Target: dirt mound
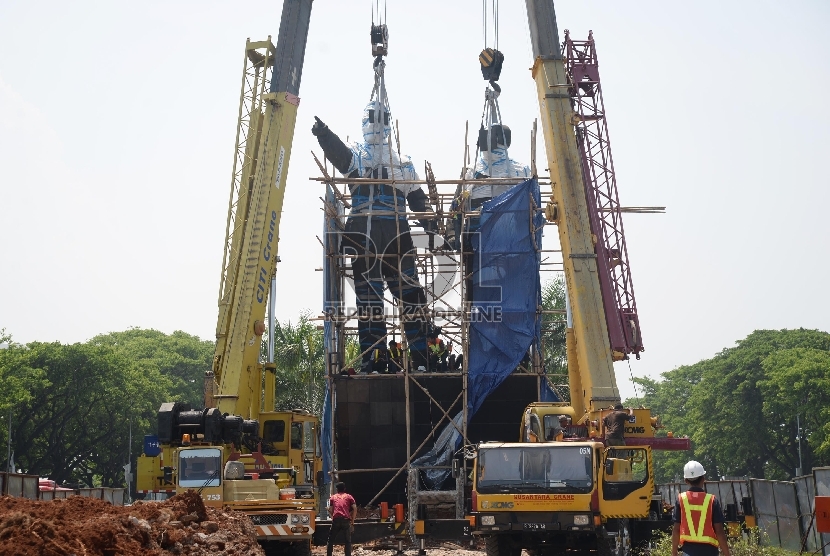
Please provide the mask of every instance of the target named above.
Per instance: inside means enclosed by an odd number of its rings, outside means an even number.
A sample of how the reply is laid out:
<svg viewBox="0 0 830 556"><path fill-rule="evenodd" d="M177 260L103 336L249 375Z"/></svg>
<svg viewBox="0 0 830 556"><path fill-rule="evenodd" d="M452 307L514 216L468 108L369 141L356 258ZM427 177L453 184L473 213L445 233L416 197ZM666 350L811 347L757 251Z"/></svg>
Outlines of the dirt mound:
<svg viewBox="0 0 830 556"><path fill-rule="evenodd" d="M256 541L254 527L244 514L205 507L199 494L189 491L163 502L137 502L131 506L114 506L106 501L76 496L64 500L36 501L20 498L0 497L0 556L133 556L178 554L187 555L265 555Z"/></svg>

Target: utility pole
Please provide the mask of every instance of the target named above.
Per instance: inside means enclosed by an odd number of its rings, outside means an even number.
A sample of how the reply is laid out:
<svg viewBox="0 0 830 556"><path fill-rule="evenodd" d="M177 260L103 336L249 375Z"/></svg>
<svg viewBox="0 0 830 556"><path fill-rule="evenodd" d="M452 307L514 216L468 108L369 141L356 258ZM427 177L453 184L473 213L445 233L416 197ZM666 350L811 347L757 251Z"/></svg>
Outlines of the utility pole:
<svg viewBox="0 0 830 556"><path fill-rule="evenodd" d="M11 459L12 455L12 405L10 400L8 423L8 430L7 453L7 473L14 473L14 470ZM5 342L0 343L0 350L4 350L9 348L9 343L4 341Z"/></svg>
<svg viewBox="0 0 830 556"><path fill-rule="evenodd" d="M799 465L796 471L796 476L801 476L803 468L802 457L802 431L800 425L800 416L801 415L797 414L797 435L796 439L798 443L798 449Z"/></svg>
<svg viewBox="0 0 830 556"><path fill-rule="evenodd" d="M14 471L11 460L12 433L12 406L10 405L9 409L8 432L8 438L7 461L7 473L14 473Z"/></svg>
<svg viewBox="0 0 830 556"><path fill-rule="evenodd" d="M131 498L130 494L131 490L132 475L131 468L131 455L132 433L132 421L130 416L129 420L128 447L128 460L127 464L123 466L127 490L126 494L128 503L131 503Z"/></svg>

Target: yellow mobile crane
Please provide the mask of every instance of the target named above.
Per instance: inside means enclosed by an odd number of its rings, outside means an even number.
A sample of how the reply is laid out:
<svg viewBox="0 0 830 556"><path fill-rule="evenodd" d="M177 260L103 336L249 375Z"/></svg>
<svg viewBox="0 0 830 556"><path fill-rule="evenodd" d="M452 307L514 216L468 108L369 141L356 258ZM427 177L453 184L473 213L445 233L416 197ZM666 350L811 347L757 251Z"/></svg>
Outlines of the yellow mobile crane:
<svg viewBox="0 0 830 556"><path fill-rule="evenodd" d="M545 211L547 220L558 226L569 305L566 343L571 403L534 403L527 407L521 420L519 443L479 443L476 451L471 502L477 534L485 536L488 556L517 556L523 548L532 553L569 550L591 550L603 555L629 555L632 545L647 542L653 529L663 528L663 503L654 493L652 448L682 450L689 449L689 439L655 435L660 421L645 408L632 409L627 422L625 447L606 446L602 439L604 432L603 418L621 401L612 363L640 354L643 348L623 232L593 36L586 41L573 41L566 30L561 50L552 0L526 0L534 60L532 74L537 86L553 196ZM560 426L560 415L571 421L573 426Z"/></svg>
<svg viewBox="0 0 830 556"><path fill-rule="evenodd" d="M213 368L205 376L205 408L193 409L183 402L163 403L158 413L158 436L155 442L145 442L145 451L138 460L136 489L139 493L199 491L207 505L243 511L253 520L259 540L269 554L289 549L308 555L318 509L317 496L322 468L318 418L305 411L275 412L275 367L272 354L267 363L261 363L261 342L265 327L266 304L270 296L273 320L273 284L278 258L279 227L299 99L298 95L309 24L312 0L285 0L276 48L269 39L246 43L234 161L219 293L219 310Z"/></svg>

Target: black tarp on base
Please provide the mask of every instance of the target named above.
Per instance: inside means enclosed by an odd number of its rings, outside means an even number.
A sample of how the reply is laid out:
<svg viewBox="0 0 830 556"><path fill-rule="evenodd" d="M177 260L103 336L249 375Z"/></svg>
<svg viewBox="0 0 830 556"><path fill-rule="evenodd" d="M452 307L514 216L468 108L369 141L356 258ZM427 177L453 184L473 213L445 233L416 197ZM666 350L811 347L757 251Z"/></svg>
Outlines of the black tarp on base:
<svg viewBox="0 0 830 556"><path fill-rule="evenodd" d="M335 428L337 442L338 470L401 467L406 461L406 424L404 376L372 376L365 377L339 377L333 382L336 395ZM468 426L468 438L471 443L490 440L518 441L522 412L527 405L538 400L537 376L529 374L512 374L494 391L488 396ZM432 431L444 414L417 385L410 383L411 423L411 449L416 449L427 436L432 436L418 455L432 447L434 439L446 423L446 418L436 432ZM450 406L462 389L461 376L434 375L415 375L416 379L452 417L462 410L461 399L454 407ZM395 472L379 472L367 473L347 473L339 476L360 505L365 505L382 489ZM406 479L404 471L376 502L387 501L390 505L406 502L405 489Z"/></svg>

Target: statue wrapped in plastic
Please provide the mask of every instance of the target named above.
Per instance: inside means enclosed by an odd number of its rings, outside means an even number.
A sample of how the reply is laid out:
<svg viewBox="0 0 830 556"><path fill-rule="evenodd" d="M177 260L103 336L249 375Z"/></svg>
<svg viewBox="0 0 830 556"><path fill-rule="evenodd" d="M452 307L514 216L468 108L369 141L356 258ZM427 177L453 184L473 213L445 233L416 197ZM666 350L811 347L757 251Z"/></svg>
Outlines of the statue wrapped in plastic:
<svg viewBox="0 0 830 556"><path fill-rule="evenodd" d="M385 337L387 333L383 297L385 284L401 306L405 333L413 368L427 364L427 348L426 341L427 321L423 314L426 298L418 277L414 255L415 251L406 214L407 206L419 213L433 212L420 185L411 183L419 179L410 157L401 157L391 143L391 115L388 105L372 99L365 107L362 120L363 142L347 145L317 117L312 130L325 154L339 172L350 178L375 178L386 183L363 183L350 185L352 207L346 223L341 245L343 253L351 256L358 317L358 332L364 372L378 371L387 362ZM425 230L432 232L436 226L434 220L420 220Z"/></svg>

